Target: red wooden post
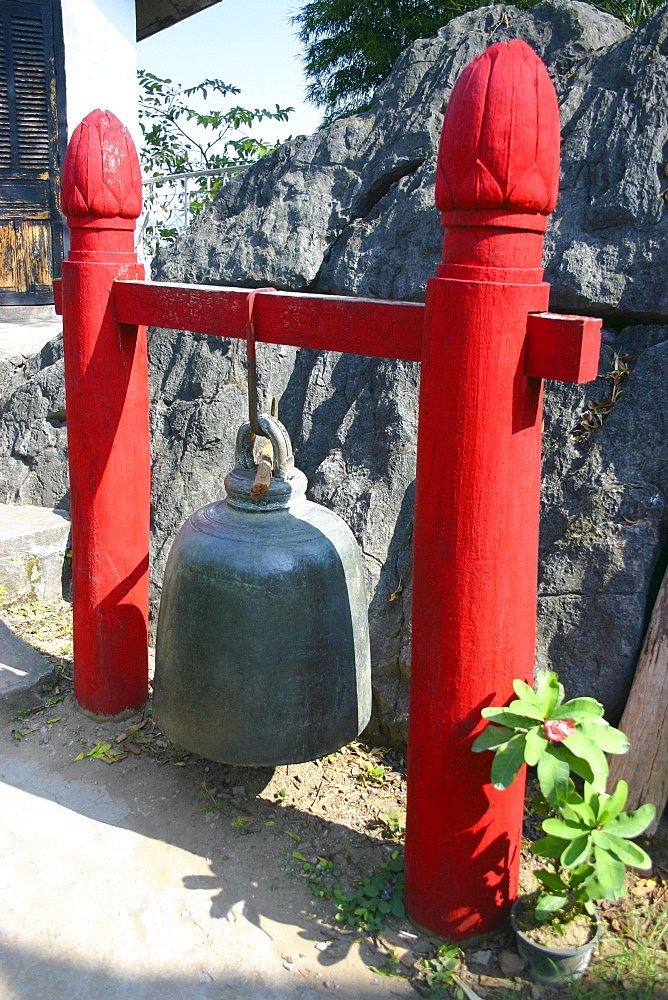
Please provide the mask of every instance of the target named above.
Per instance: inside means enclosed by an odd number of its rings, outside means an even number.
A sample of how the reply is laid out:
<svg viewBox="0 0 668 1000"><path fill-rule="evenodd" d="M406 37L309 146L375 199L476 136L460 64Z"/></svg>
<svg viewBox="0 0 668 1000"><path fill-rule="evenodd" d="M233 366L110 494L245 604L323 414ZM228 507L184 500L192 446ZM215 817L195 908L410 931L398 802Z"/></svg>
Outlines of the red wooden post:
<svg viewBox="0 0 668 1000"><path fill-rule="evenodd" d="M445 229L443 263L428 284L423 338L414 542L412 675L408 749L408 790L405 905L415 923L456 941L493 929L503 920L517 889L524 781L501 793L489 785L490 755L470 752L484 705L504 703L512 694L512 678L532 682L535 645L542 381L523 373L528 314L547 308L549 286L542 283L541 254L547 216L556 203L559 171L559 113L555 92L543 64L525 42L495 43L465 69L454 88L445 117L439 152L436 197Z"/></svg>
<svg viewBox="0 0 668 1000"><path fill-rule="evenodd" d="M71 136L63 169L62 208L71 231L71 251L63 267L62 292L72 527L74 633L74 690L80 708L99 717L118 717L140 709L147 697L148 672L147 653L148 553L150 485L146 327L119 325L115 320L112 292L113 280L143 278L143 267L138 265L133 242L136 220L141 210L141 177L138 159L130 134L113 114L97 110L88 115Z"/></svg>

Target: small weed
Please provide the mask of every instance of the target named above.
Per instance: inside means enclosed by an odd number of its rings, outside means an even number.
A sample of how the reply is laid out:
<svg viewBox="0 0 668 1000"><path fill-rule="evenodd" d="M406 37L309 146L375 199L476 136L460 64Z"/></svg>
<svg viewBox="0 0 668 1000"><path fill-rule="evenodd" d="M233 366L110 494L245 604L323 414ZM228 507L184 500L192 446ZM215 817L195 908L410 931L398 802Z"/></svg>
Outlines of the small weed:
<svg viewBox="0 0 668 1000"><path fill-rule="evenodd" d="M393 838L402 839L405 833L406 821L406 813L398 811L396 807L390 807L387 813L379 817L386 830Z"/></svg>
<svg viewBox="0 0 668 1000"><path fill-rule="evenodd" d="M13 614L19 617L22 617L28 620L33 620L44 615L48 608L43 604L39 602L32 602L26 605L15 607L12 610Z"/></svg>
<svg viewBox="0 0 668 1000"><path fill-rule="evenodd" d="M275 801L284 801L286 798L286 791L282 789L277 792L273 792L273 797Z"/></svg>
<svg viewBox="0 0 668 1000"><path fill-rule="evenodd" d="M382 764L377 764L367 763L365 769L359 774L358 779L366 788L367 783L381 785L385 783L385 775L387 768Z"/></svg>
<svg viewBox="0 0 668 1000"><path fill-rule="evenodd" d="M200 805L200 811L206 813L223 809L223 802L216 798L215 789L210 789L204 779L200 785L199 790L195 792L196 797L207 800Z"/></svg>
<svg viewBox="0 0 668 1000"><path fill-rule="evenodd" d="M250 816L238 816L231 821L230 825L234 828L240 830L240 832L250 832L249 828L254 823L254 817Z"/></svg>
<svg viewBox="0 0 668 1000"><path fill-rule="evenodd" d="M45 705L51 707L63 701L65 696L59 695L50 698L46 700Z"/></svg>
<svg viewBox="0 0 668 1000"><path fill-rule="evenodd" d="M383 930L390 915L401 919L405 917L405 909L403 901L403 856L400 851L395 851L388 862L381 864L379 872L372 877L356 881L357 889L345 892L339 883L313 879L309 884L314 897L333 900L337 912L335 919L342 925L371 932Z"/></svg>
<svg viewBox="0 0 668 1000"><path fill-rule="evenodd" d="M431 991L430 1000L437 1000L448 995L446 989L456 983L455 972L460 962L460 950L456 944L443 943L430 958L424 958L418 967L419 974L423 977Z"/></svg>
<svg viewBox="0 0 668 1000"><path fill-rule="evenodd" d="M0 585L0 603L2 603L7 599L8 593L6 586L2 585Z"/></svg>
<svg viewBox="0 0 668 1000"><path fill-rule="evenodd" d="M42 706L35 706L37 707L23 709L19 709L13 714L9 716L10 721L22 721L32 714L36 712L41 710Z"/></svg>
<svg viewBox="0 0 668 1000"><path fill-rule="evenodd" d="M598 430L612 411L622 392L626 381L630 373L630 369L627 363L633 355L613 353L613 369L597 378L607 383L609 388L600 401L587 400L587 408L581 416L572 436L578 444L585 444L594 431Z"/></svg>
<svg viewBox="0 0 668 1000"><path fill-rule="evenodd" d="M668 939L668 912L664 911L657 916L656 912L648 907L646 915L635 913L631 925L621 926L619 934L615 935L618 951L592 967L591 973L597 978L592 983L590 974L587 981L574 983L571 988L572 1000L656 1000L663 995L662 988L668 980L668 955L665 950Z"/></svg>
<svg viewBox="0 0 668 1000"><path fill-rule="evenodd" d="M39 730L38 727L32 729L16 730L12 730L12 740L18 743L24 737Z"/></svg>
<svg viewBox="0 0 668 1000"><path fill-rule="evenodd" d="M406 974L402 969L401 964L395 952L391 950L387 952L386 961L386 965L382 967L370 966L370 970L378 975L385 977L403 978Z"/></svg>

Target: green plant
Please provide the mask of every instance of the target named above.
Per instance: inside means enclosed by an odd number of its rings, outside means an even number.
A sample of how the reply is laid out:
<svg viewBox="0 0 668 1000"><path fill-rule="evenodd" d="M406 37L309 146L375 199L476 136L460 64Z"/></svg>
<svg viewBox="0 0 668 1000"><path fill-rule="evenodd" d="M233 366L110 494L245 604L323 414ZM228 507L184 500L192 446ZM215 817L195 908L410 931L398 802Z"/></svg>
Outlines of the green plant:
<svg viewBox="0 0 668 1000"><path fill-rule="evenodd" d="M387 813L380 816L380 820L384 825L388 833L395 838L401 838L404 836L406 824L406 816L405 812L399 812L395 806L389 808Z"/></svg>
<svg viewBox="0 0 668 1000"><path fill-rule="evenodd" d="M665 985L668 980L668 955L665 945L668 934L668 913L660 900L658 907L650 906L634 912L625 919L622 913L618 918L617 926L619 930L614 939L614 950L606 955L605 961L592 966L587 982L578 981L570 984L571 1000L661 1000L665 995Z"/></svg>
<svg viewBox="0 0 668 1000"><path fill-rule="evenodd" d="M655 816L655 806L647 804L632 812L623 812L629 790L625 781L619 781L612 795L595 791L587 782L582 797L572 788L567 802L542 822L542 827L547 836L535 842L531 848L533 854L549 861L550 867L541 869L534 873L541 886L535 908L536 919L546 922L558 914L560 919L569 919L583 912L594 914L594 901L603 899L618 900L625 894L626 865L642 869L651 867L651 859L640 846L628 840L643 832Z"/></svg>
<svg viewBox="0 0 668 1000"><path fill-rule="evenodd" d="M513 783L521 766L525 763L536 768L541 791L551 806L557 808L568 800L571 771L591 784L598 791L604 791L608 770L605 753L622 754L628 751L629 741L622 732L610 726L603 717L604 707L593 698L585 697L564 702L564 689L554 671L538 671L535 690L521 680L514 680L513 686L518 698L505 707L489 707L482 710L482 716L494 724L485 728L475 741L472 748L475 753L494 749L490 780L496 789L505 789Z"/></svg>
<svg viewBox="0 0 668 1000"><path fill-rule="evenodd" d="M215 790L208 787L205 779L200 784L199 788L195 793L196 797L207 800L200 805L200 811L206 813L220 810L224 807L222 801L216 797Z"/></svg>
<svg viewBox="0 0 668 1000"><path fill-rule="evenodd" d="M473 751L494 750L491 772L492 783L500 790L510 787L523 764L535 765L542 795L550 813L541 823L546 836L532 844L532 853L547 860L548 866L534 873L541 887L536 897L534 912L537 921L557 926L582 914L594 914L594 901L604 899L616 900L623 896L626 867L650 868L651 860L642 847L628 841L643 832L655 816L655 806L646 803L633 812L623 812L629 791L625 781L619 781L612 795L605 792L608 769L605 753L625 753L630 746L626 736L603 720L603 707L591 697L564 701L564 689L553 671L538 672L535 690L519 679L512 683L518 698L505 707L484 708L481 715L491 722L475 740ZM584 779L583 794L578 792L570 772Z"/></svg>
<svg viewBox="0 0 668 1000"><path fill-rule="evenodd" d="M385 977L401 978L406 974L402 970L400 959L393 950L388 950L386 957L386 965L382 967L375 966L373 965L369 966L370 970L376 974Z"/></svg>
<svg viewBox="0 0 668 1000"><path fill-rule="evenodd" d="M240 89L217 79L208 79L194 86L185 88L167 78L161 78L145 70L139 70L139 122L143 138L140 160L145 175L155 176L221 169L251 164L277 146L251 136L245 131L265 119L286 122L293 108L281 108L277 103L274 111L263 108L247 109L235 104L226 110L215 108L201 111L192 105L211 96L218 102L224 102L240 93ZM150 208L163 208L163 220L156 228L154 249L157 253L161 246L173 244L180 230L165 193L154 187L146 199ZM211 200L224 181L222 176L212 180L204 175L192 179L188 209L189 220L194 219Z"/></svg>
<svg viewBox="0 0 668 1000"><path fill-rule="evenodd" d="M21 721L23 720L32 714L41 710L43 706L36 706L31 708L19 709L14 713L9 716L10 721Z"/></svg>
<svg viewBox="0 0 668 1000"><path fill-rule="evenodd" d="M431 990L430 1000L438 1000L446 995L446 987L450 986L455 982L454 973L460 963L460 951L457 945L444 942L433 955L422 960L417 968Z"/></svg>
<svg viewBox="0 0 668 1000"><path fill-rule="evenodd" d="M314 896L333 900L337 912L335 919L346 927L352 927L369 932L375 932L383 929L389 916L400 918L405 917L405 909L403 901L403 855L398 851L394 851L389 861L381 864L378 873L371 877L355 881L356 890L344 891L339 882L329 882L313 879L309 884Z"/></svg>
<svg viewBox="0 0 668 1000"><path fill-rule="evenodd" d="M231 821L230 825L234 828L239 830L242 832L249 832L250 827L254 821L254 817L250 816L237 816Z"/></svg>
<svg viewBox="0 0 668 1000"><path fill-rule="evenodd" d="M387 769L383 764L377 764L367 763L365 768L359 775L359 780L365 787L367 783L382 785L385 780L385 773Z"/></svg>

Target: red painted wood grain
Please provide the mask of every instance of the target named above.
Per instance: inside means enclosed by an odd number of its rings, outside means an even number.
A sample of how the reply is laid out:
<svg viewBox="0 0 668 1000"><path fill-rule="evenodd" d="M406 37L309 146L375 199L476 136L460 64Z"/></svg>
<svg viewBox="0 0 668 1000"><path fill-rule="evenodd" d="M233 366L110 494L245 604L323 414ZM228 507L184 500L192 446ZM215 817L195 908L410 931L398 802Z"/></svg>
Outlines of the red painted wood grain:
<svg viewBox="0 0 668 1000"><path fill-rule="evenodd" d="M261 290L255 298L254 316L257 338L260 342L416 361L420 359L424 307L422 303L415 303ZM128 322L236 338L245 338L248 290L224 287L165 283L118 281L113 289L117 321Z"/></svg>
<svg viewBox="0 0 668 1000"><path fill-rule="evenodd" d="M112 288L116 278L143 278L143 268L137 264L133 246L133 212L139 212L142 191L137 191L138 175L128 160L128 136L120 123L110 126L108 113L92 112L72 137L64 175L77 181L64 187L63 209L70 213L71 248L61 274L72 533L74 689L79 707L88 714L108 718L135 712L145 703L148 692L148 553L150 490L146 328L136 325L119 328L113 312ZM96 174L87 180L92 158ZM104 210L112 213L106 218L99 217Z"/></svg>

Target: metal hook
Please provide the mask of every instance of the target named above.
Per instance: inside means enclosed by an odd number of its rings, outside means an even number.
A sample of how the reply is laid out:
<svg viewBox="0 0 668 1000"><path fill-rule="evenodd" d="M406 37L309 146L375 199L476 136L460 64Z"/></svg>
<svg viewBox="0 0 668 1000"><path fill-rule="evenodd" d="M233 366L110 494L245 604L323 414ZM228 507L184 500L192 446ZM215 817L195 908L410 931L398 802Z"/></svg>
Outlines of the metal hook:
<svg viewBox="0 0 668 1000"><path fill-rule="evenodd" d="M248 315L246 329L247 362L248 366L248 386L249 420L252 433L263 437L263 432L259 423L259 415L257 385L256 350L256 336L254 322L254 308L255 298L258 292L276 291L273 287L255 288L249 292L247 298Z"/></svg>

